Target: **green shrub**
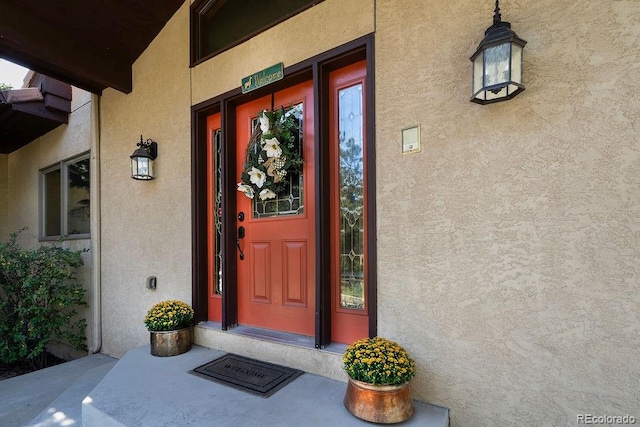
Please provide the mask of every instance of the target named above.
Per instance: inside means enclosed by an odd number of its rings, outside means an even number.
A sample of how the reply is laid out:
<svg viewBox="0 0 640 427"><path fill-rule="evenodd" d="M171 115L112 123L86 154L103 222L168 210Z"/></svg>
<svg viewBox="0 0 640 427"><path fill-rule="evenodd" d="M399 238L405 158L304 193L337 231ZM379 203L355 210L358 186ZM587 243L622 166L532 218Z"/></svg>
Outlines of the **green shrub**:
<svg viewBox="0 0 640 427"><path fill-rule="evenodd" d="M85 290L76 277L77 268L83 264L81 257L82 251L75 251L52 245L43 245L34 250L21 249L17 243L18 233L12 233L7 243L0 243L0 362L11 363L18 361L29 361L36 369L46 366L46 346L51 339L57 339L71 345L77 350L86 350L85 319L77 317L79 307L87 305L85 301Z"/></svg>

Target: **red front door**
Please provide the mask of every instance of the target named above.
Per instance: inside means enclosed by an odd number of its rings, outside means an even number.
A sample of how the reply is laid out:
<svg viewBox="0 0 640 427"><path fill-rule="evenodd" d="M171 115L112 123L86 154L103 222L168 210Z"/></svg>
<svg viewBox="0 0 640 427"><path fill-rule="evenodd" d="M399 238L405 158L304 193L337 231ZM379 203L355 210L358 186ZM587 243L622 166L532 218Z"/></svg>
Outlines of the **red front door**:
<svg viewBox="0 0 640 427"><path fill-rule="evenodd" d="M242 324L312 336L315 329L315 249L314 166L313 91L312 82L308 81L274 94L273 99L269 96L238 106L236 111L237 157L238 183L245 164L246 149L259 112L275 107L295 107L301 109L299 142L304 164L302 174L288 177L290 184L288 189L280 193L275 199L260 202L257 193L252 200L238 192L237 199L237 219L236 228L244 227L244 237L239 240L239 249L236 254L238 270L238 323Z"/></svg>

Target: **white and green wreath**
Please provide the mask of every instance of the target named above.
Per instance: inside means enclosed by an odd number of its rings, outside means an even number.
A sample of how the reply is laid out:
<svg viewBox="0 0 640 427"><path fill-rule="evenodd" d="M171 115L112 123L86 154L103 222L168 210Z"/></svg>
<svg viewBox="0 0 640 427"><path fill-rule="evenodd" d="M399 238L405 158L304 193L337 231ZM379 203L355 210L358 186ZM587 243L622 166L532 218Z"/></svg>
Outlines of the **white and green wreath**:
<svg viewBox="0 0 640 427"><path fill-rule="evenodd" d="M256 195L264 201L275 198L279 192L287 189L291 172L298 172L302 170L303 163L300 144L296 141L300 130L299 125L302 112L302 104L286 109L282 108L272 112L262 111L258 117L260 124L252 134L247 147L244 166L241 175L241 181L237 185L237 189L252 200Z"/></svg>

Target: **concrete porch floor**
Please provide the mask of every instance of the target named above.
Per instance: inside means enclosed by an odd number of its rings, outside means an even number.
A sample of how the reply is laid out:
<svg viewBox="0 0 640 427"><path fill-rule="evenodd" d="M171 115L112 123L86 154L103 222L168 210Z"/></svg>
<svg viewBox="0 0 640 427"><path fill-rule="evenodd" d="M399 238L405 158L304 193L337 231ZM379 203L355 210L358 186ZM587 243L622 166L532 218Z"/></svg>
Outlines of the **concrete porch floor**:
<svg viewBox="0 0 640 427"><path fill-rule="evenodd" d="M118 361L105 355L97 354L22 376L0 381L0 426L7 427L36 426L85 426L89 427L118 426L146 427L175 426L330 426L334 427L373 425L353 417L344 407L342 401L346 387L345 383L309 373L305 373L266 399L192 375L189 371L226 353L195 345L189 352L182 355L165 358L151 356L148 346L132 350ZM415 401L415 415L410 420L399 425L430 427L449 427L448 409Z"/></svg>
<svg viewBox="0 0 640 427"><path fill-rule="evenodd" d="M149 346L145 346L128 352L88 396L82 404L82 418L84 426L238 426L362 426L371 424L355 418L344 408L342 401L346 387L345 383L316 375L305 373L270 397L266 399L207 380L188 373L193 369L225 354L221 351L195 346L187 353L177 356L165 358L150 356ZM415 415L402 426L447 427L449 423L447 409L415 401Z"/></svg>
<svg viewBox="0 0 640 427"><path fill-rule="evenodd" d="M0 427L47 426L63 426L68 427L81 425L81 403L84 398L105 376L118 360L102 354L94 354L89 356L37 371L0 381Z"/></svg>

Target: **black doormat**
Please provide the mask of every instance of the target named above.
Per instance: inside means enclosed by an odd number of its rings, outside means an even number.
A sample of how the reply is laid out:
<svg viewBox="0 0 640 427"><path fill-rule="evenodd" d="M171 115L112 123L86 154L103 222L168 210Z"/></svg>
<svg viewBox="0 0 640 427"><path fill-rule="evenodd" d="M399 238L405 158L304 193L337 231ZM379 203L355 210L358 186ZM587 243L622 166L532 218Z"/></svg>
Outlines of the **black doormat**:
<svg viewBox="0 0 640 427"><path fill-rule="evenodd" d="M221 357L194 369L191 373L216 382L226 385L266 398L285 386L303 373L302 371L241 356L233 354L227 354Z"/></svg>

